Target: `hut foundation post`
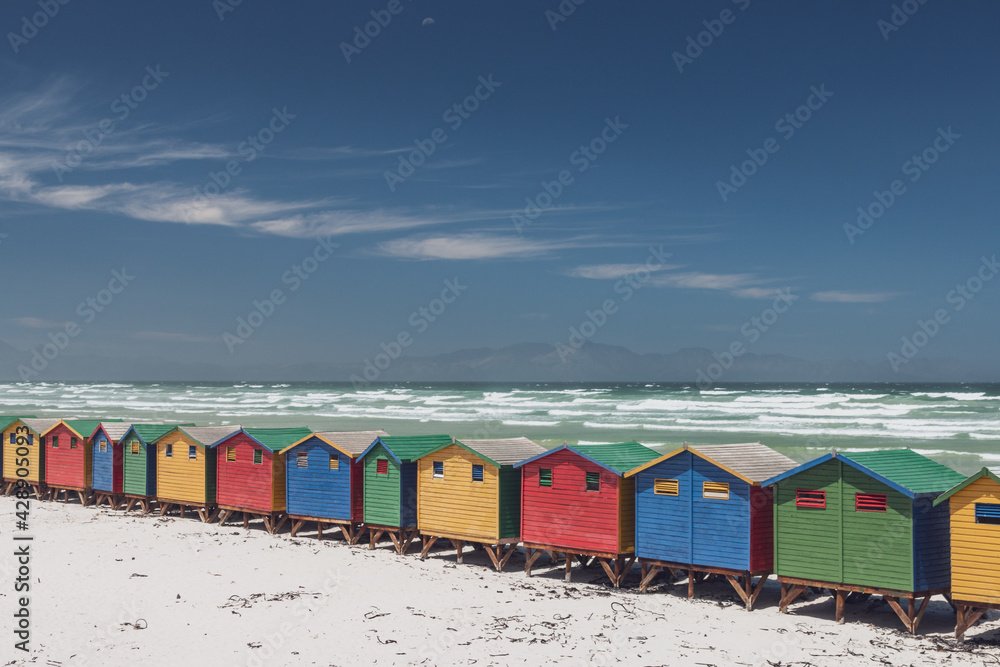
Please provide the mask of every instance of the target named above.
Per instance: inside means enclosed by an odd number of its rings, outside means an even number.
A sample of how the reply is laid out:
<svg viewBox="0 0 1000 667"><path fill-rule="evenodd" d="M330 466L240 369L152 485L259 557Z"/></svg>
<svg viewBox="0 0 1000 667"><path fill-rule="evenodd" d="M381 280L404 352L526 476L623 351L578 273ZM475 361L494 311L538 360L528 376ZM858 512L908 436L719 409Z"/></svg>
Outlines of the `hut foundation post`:
<svg viewBox="0 0 1000 667"><path fill-rule="evenodd" d="M527 549L527 554L524 573L529 577L531 576L531 570L533 565L541 555L543 553L540 549Z"/></svg>
<svg viewBox="0 0 1000 667"><path fill-rule="evenodd" d="M846 592L842 590L835 590L835 616L837 624L845 624L845 610Z"/></svg>
<svg viewBox="0 0 1000 667"><path fill-rule="evenodd" d="M431 536L424 536L422 548L420 556L421 560L426 560L427 555L437 540L437 537Z"/></svg>
<svg viewBox="0 0 1000 667"><path fill-rule="evenodd" d="M457 560L457 563L461 564L464 562L463 551L465 546L463 540L450 540L457 552L456 556Z"/></svg>
<svg viewBox="0 0 1000 667"><path fill-rule="evenodd" d="M573 558L572 554L567 553L565 556L565 582L571 582Z"/></svg>

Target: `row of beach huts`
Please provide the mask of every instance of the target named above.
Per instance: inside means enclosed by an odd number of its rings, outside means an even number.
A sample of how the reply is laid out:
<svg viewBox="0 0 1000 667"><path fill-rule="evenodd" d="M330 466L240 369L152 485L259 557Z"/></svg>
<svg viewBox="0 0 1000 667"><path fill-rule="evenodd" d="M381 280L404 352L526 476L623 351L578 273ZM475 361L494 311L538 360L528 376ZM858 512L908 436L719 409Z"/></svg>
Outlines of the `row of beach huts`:
<svg viewBox="0 0 1000 667"><path fill-rule="evenodd" d="M4 493L54 500L78 497L80 502L145 513L193 513L203 521L258 520L273 534L289 521L292 535L313 524L321 540L325 529L337 528L352 545L366 536L371 549L385 536L401 555L419 538L422 558L440 541L451 542L460 563L466 546L484 550L499 571L521 545L528 575L542 556L565 567L567 581L575 562L600 565L616 588L637 561L641 567L640 590L645 591L659 574L687 579L689 597L698 581L725 578L751 610L766 580L774 574L781 585L781 612L809 589L833 593L837 620L843 622L846 603L876 595L883 597L911 633L915 633L932 596L944 595L956 609L958 639L990 609L1000 609L1000 478L985 468L969 478L909 449L827 454L802 465L760 443L688 446L663 454L636 442L601 445L565 445L548 450L526 438L457 440L449 435L391 436L382 431L317 432L304 428L253 428L8 417L1 419Z"/></svg>

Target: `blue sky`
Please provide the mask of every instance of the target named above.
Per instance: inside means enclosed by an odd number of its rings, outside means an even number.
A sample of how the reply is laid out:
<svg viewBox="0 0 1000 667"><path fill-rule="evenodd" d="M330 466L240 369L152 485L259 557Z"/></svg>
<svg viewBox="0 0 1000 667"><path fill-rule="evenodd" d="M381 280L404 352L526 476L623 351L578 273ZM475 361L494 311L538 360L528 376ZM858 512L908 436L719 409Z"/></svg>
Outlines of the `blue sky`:
<svg viewBox="0 0 1000 667"><path fill-rule="evenodd" d="M940 309L949 316L919 354L994 365L1000 281L988 282L961 309L949 294L997 252L995 163L998 150L995 30L1000 9L990 4L905 3L894 18L892 2L805 3L720 0L696 3L520 2L242 2L99 3L10 0L0 8L0 86L0 254L6 275L0 303L0 339L28 351L71 322L81 325L72 352L237 364L362 361L402 332L414 335L408 356L529 341L560 343L609 298L617 307L590 339L646 352L749 343L741 327L773 306L776 290L789 289L795 302L750 346L752 352L883 361ZM246 341L228 347L223 337L276 289L284 301ZM339 246L295 291L287 272L315 252L320 239ZM123 266L135 278L91 319L78 305L98 296ZM896 200L861 234L844 231L898 179ZM456 280L465 288L423 329L411 318ZM545 207L529 224L516 224L531 199ZM927 151L936 160L924 170L905 163ZM626 301L620 280L640 285ZM733 165L753 174L730 182ZM670 259L646 263L660 246ZM720 181L738 184L721 196Z"/></svg>

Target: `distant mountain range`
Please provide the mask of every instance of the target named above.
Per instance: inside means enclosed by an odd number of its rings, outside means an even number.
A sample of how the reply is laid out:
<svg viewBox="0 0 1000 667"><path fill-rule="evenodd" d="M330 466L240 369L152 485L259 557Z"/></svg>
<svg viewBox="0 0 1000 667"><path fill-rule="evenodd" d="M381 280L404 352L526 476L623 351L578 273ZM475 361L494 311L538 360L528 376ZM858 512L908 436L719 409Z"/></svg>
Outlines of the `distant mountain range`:
<svg viewBox="0 0 1000 667"><path fill-rule="evenodd" d="M689 348L670 353L639 354L622 347L589 342L575 350L543 343L522 343L499 348L477 348L424 357L373 357L370 364L321 362L286 366L266 365L227 366L176 362L163 360L86 357L66 353L57 357L33 379L43 381L349 381L393 382L398 381L451 382L687 382L708 386L713 383L740 382L990 382L1000 378L996 369L976 368L951 360L915 358L895 373L887 362L876 363L848 360L810 361L779 354L745 354L730 361L723 355L704 348ZM29 365L29 356L0 340L0 381L19 381L18 364Z"/></svg>

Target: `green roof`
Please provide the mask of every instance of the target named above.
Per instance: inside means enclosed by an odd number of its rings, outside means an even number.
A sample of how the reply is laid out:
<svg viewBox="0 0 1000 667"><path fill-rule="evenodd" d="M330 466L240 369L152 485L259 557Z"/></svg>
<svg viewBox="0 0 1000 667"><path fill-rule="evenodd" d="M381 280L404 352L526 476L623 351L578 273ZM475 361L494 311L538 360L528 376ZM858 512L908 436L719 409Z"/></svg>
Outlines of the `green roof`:
<svg viewBox="0 0 1000 667"><path fill-rule="evenodd" d="M615 444L581 445L572 445L572 449L622 474L659 457L660 453L637 442L627 442Z"/></svg>
<svg viewBox="0 0 1000 667"><path fill-rule="evenodd" d="M385 436L379 438L383 445L393 453L400 461L405 463L416 460L436 449L452 444L453 438L448 435L430 435L426 436Z"/></svg>
<svg viewBox="0 0 1000 667"><path fill-rule="evenodd" d="M22 416L0 416L0 430L4 430L12 424L17 421L21 419L30 418L35 418L35 415L26 415Z"/></svg>
<svg viewBox="0 0 1000 667"><path fill-rule="evenodd" d="M179 426L190 426L190 424L185 424L181 425L175 424L132 424L131 431L135 432L144 443L154 443Z"/></svg>
<svg viewBox="0 0 1000 667"><path fill-rule="evenodd" d="M934 502L935 506L945 501L956 493L964 489L973 483L984 478L989 478L1000 486L1000 477L993 473L988 468L984 467L978 472L969 477L957 485L953 487L938 497Z"/></svg>
<svg viewBox="0 0 1000 667"><path fill-rule="evenodd" d="M102 420L63 420L66 425L84 438L90 438L91 436L103 422L121 422L121 419L104 419Z"/></svg>
<svg viewBox="0 0 1000 667"><path fill-rule="evenodd" d="M312 435L313 431L307 428L244 428L243 431L273 452L278 452L299 441Z"/></svg>
<svg viewBox="0 0 1000 667"><path fill-rule="evenodd" d="M965 480L965 476L946 466L909 449L898 449L851 453L845 453L841 455L855 462L898 485L910 490L913 494L938 493L946 491Z"/></svg>

